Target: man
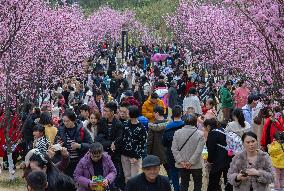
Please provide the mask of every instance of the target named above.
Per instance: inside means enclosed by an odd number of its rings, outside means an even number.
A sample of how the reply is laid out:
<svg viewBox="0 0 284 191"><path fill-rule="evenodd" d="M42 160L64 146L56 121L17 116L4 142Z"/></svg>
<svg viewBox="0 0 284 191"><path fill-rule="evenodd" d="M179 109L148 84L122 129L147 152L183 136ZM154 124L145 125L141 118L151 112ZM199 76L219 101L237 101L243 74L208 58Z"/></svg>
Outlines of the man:
<svg viewBox="0 0 284 191"><path fill-rule="evenodd" d="M127 121L129 120L129 111L128 109L130 105L128 105L130 104L126 102L122 102L120 105L119 110L119 117L120 121L124 124L128 122Z"/></svg>
<svg viewBox="0 0 284 191"><path fill-rule="evenodd" d="M117 171L117 177L114 183L115 190L119 190L117 188L124 189L124 176L122 168L121 159L121 155L118 150L119 149L115 149L120 147L118 140L120 140L122 136L123 132L123 125L120 120L118 120L115 116L117 112L117 104L114 102L110 102L105 105L103 117L101 120L101 126L98 127L98 131L97 140L99 142L103 145L105 151L110 155L115 166Z"/></svg>
<svg viewBox="0 0 284 191"><path fill-rule="evenodd" d="M154 107L157 105L162 106L164 109L165 112L165 107L163 101L158 98L159 97L157 93L155 92L153 92L148 100L145 101L142 107L142 115L149 119L150 122L154 122L155 121L154 112Z"/></svg>
<svg viewBox="0 0 284 191"><path fill-rule="evenodd" d="M183 102L183 111L186 112L187 112L189 107L195 108L194 109L195 113L199 115L203 114L202 113L201 104L199 99L197 95L196 96L197 91L196 88L192 88L194 87L190 88L189 92L189 96L184 99Z"/></svg>
<svg viewBox="0 0 284 191"><path fill-rule="evenodd" d="M248 100L247 104L243 107L242 108L245 119L245 121L247 121L250 125L252 127L253 120L252 117L252 113L253 107L254 109L257 105L259 98L257 95L252 94L248 96Z"/></svg>
<svg viewBox="0 0 284 191"><path fill-rule="evenodd" d="M82 123L85 123L83 122L87 120L89 119L90 111L90 107L88 105L84 104L82 106L81 105L79 109L80 111L80 116L78 118L81 122L82 120Z"/></svg>
<svg viewBox="0 0 284 191"><path fill-rule="evenodd" d="M149 155L143 159L142 163L142 167L143 173L140 174L135 177L134 177L128 181L126 187L126 191L171 191L171 187L167 178L163 176L159 175L160 169L160 161L158 157L153 155Z"/></svg>
<svg viewBox="0 0 284 191"><path fill-rule="evenodd" d="M177 86L177 82L174 80L172 80L170 84L171 87L169 88L168 95L168 118L170 118L172 114L172 108L176 105L178 104L178 99Z"/></svg>
<svg viewBox="0 0 284 191"><path fill-rule="evenodd" d="M175 166L175 160L172 151L171 152L172 143L174 135L175 132L180 129L184 126L184 123L181 118L182 114L182 107L177 105L173 107L172 115L173 121L169 122L167 125L163 135L163 144L167 149L167 159L170 171L170 179L172 180L174 189L175 191L179 191L180 190L179 185L179 171Z"/></svg>
<svg viewBox="0 0 284 191"><path fill-rule="evenodd" d="M233 108L234 102L233 104L233 99L230 91L231 91L232 86L232 82L233 81L229 80L224 84L225 85L221 87L219 91L220 96L222 105L223 119L225 122L229 122L231 119L231 113Z"/></svg>

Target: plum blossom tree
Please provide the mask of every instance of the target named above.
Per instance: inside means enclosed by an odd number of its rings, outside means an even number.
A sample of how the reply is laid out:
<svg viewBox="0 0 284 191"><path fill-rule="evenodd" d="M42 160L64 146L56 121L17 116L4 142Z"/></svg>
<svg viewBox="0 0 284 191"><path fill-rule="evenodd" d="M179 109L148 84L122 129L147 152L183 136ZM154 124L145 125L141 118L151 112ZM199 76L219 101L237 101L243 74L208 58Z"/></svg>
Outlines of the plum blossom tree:
<svg viewBox="0 0 284 191"><path fill-rule="evenodd" d="M175 14L166 17L168 26L172 29L177 40L182 44L184 44L195 52L199 52L199 60L209 65L213 70L217 71L224 76L234 75L243 77L254 83L261 89L268 90L271 85L275 89L282 91L283 87L283 71L283 42L283 16L282 12L283 6L283 2L274 0L272 1L230 1L228 5L220 4L208 4L192 3L182 0Z"/></svg>

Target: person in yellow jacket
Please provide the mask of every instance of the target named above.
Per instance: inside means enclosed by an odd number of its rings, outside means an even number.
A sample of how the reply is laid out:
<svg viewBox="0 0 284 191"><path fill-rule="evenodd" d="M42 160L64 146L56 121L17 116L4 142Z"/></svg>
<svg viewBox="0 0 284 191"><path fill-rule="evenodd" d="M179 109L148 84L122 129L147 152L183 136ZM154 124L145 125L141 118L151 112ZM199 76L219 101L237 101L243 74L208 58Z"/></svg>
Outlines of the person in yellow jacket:
<svg viewBox="0 0 284 191"><path fill-rule="evenodd" d="M57 134L58 129L52 124L52 121L51 114L47 112L42 112L44 113L41 113L39 121L39 124L43 125L45 129L45 135L46 137L50 142L52 146L54 143L55 138Z"/></svg>
<svg viewBox="0 0 284 191"><path fill-rule="evenodd" d="M155 121L154 112L154 108L156 105L160 106L164 108L164 112L166 113L166 109L162 100L160 100L157 93L155 92L153 92L149 98L144 103L142 107L142 115L147 118L149 119L149 121L153 123Z"/></svg>
<svg viewBox="0 0 284 191"><path fill-rule="evenodd" d="M275 169L274 186L274 188L275 190L284 189L284 132L279 132L275 134L275 140L269 145L268 146L268 152L270 155L272 162L273 165Z"/></svg>

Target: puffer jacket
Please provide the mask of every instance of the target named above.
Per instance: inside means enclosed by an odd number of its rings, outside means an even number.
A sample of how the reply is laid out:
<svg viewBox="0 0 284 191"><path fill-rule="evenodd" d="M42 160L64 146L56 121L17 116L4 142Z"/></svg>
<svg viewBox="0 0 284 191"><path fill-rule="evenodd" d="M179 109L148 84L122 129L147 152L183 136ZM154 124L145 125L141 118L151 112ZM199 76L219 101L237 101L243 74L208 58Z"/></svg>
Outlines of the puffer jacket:
<svg viewBox="0 0 284 191"><path fill-rule="evenodd" d="M234 191L245 191L250 190L250 187L257 191L265 191L269 189L269 184L271 184L274 180L273 168L269 157L268 154L258 149L258 153L257 160L254 167L255 169L260 171L260 176L250 176L247 180L238 182L236 181L236 177L239 173L240 171L245 169L246 168L248 163L246 151L241 152L236 155L233 159L230 165L230 167L228 171L228 180L230 184L234 186Z"/></svg>
<svg viewBox="0 0 284 191"><path fill-rule="evenodd" d="M162 165L167 163L166 151L166 147L164 147L162 142L163 134L167 124L167 121L165 120L161 120L163 121L157 121L154 123L149 123L149 128L147 142L147 153L150 155L154 155L159 157Z"/></svg>
<svg viewBox="0 0 284 191"><path fill-rule="evenodd" d="M166 114L166 111L163 101L159 99L157 100L157 104L152 103L150 100L152 98L149 98L149 99L145 101L142 107L142 115L149 119L150 122L154 122L155 118L154 117L154 111L153 111L155 106L158 105L164 108Z"/></svg>

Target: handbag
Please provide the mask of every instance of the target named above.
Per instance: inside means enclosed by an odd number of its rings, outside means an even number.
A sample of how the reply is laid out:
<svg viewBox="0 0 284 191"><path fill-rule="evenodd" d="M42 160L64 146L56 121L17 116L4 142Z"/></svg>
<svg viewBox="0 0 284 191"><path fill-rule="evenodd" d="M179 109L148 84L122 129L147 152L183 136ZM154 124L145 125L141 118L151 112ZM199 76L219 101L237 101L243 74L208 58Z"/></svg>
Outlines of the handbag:
<svg viewBox="0 0 284 191"><path fill-rule="evenodd" d="M187 139L184 143L178 150L179 151L181 151L185 145L192 136L198 129L196 127L196 129Z"/></svg>

